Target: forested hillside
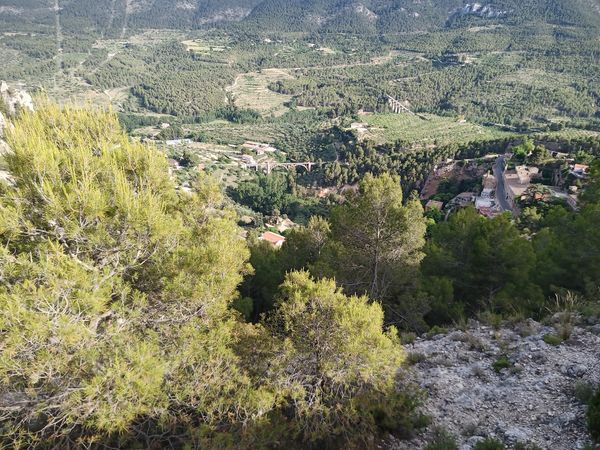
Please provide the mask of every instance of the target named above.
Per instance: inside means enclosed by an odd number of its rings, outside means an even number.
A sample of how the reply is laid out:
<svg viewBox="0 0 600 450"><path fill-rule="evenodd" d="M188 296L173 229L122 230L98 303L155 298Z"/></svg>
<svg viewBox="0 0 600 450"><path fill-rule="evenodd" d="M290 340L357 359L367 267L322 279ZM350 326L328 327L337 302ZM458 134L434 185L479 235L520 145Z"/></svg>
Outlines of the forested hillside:
<svg viewBox="0 0 600 450"><path fill-rule="evenodd" d="M414 2L409 0L225 0L218 1L204 0L175 1L171 0L60 0L58 4L67 22L73 24L99 26L109 23L116 30L125 23L129 27L195 27L220 22L235 22L242 21L253 27L262 27L271 31L303 31L318 30L332 32L375 32L424 31L450 26L468 26L501 23L513 25L535 22L575 26L598 27L600 20L598 0L530 0L525 2L510 0L469 4L461 0L451 0ZM10 22L14 20L51 23L52 12L47 10L48 2L41 0L1 0L0 5L0 20Z"/></svg>

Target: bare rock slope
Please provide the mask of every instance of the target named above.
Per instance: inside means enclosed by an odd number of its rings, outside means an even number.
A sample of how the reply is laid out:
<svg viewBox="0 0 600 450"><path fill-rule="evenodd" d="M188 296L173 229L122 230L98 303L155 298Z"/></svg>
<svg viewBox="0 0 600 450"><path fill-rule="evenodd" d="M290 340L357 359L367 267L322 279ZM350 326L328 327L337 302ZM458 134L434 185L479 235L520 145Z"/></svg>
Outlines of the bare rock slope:
<svg viewBox="0 0 600 450"><path fill-rule="evenodd" d="M416 380L428 394L422 411L431 417L434 425L442 427L455 436L461 450L469 450L486 437L494 437L504 442L510 450L518 444L527 444L550 450L571 450L582 449L589 444L585 415L585 406L576 399L574 392L576 384L588 383L597 385L600 381L600 325L575 327L569 340L555 346L544 342L544 335L554 332L554 328L530 321L519 328L495 330L491 327L475 325L466 332L456 331L426 339L419 339L406 347L413 361L418 361L414 366ZM431 437L425 433L409 443L395 443L392 447L398 449L413 449L424 448Z"/></svg>

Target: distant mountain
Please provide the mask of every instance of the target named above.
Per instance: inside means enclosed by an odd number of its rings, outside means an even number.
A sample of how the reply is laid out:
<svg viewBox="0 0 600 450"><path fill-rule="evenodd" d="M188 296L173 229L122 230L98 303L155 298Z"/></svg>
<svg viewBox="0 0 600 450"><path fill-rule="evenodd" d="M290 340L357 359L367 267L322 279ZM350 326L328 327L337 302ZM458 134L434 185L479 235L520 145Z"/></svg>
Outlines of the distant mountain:
<svg viewBox="0 0 600 450"><path fill-rule="evenodd" d="M198 27L216 23L239 22L256 30L281 31L380 32L425 31L447 27L455 27L499 23L513 24L542 22L563 25L599 28L600 24L600 0L498 0L469 3L463 0L111 0L58 0L66 24L87 23L100 28L108 26L115 27L166 27L183 28ZM54 12L51 7L55 5L49 0L0 0L0 22L51 22Z"/></svg>
<svg viewBox="0 0 600 450"><path fill-rule="evenodd" d="M264 0L254 8L246 21L257 24L267 24L278 29L312 30L317 29L328 31L377 31L382 32L405 31L426 31L443 27L502 22L512 24L534 21L566 25L599 27L600 23L600 0L502 0L478 3L468 3L462 0L273 0Z"/></svg>

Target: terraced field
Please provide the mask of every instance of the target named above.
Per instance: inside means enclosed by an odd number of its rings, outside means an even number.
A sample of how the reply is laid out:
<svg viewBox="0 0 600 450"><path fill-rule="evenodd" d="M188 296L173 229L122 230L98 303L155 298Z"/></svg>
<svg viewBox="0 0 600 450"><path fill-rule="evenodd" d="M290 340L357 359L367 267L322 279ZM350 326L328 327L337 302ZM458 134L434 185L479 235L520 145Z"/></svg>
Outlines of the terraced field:
<svg viewBox="0 0 600 450"><path fill-rule="evenodd" d="M280 116L290 109L286 105L293 97L272 92L268 87L270 83L280 80L293 79L293 77L288 71L280 69L266 69L260 72L254 72L242 74L237 77L233 85L226 90L233 96L236 106L243 109L245 108L257 110L264 116L268 116L272 114L276 116Z"/></svg>
<svg viewBox="0 0 600 450"><path fill-rule="evenodd" d="M430 114L411 115L407 114L375 114L365 116L362 120L368 124L368 132L363 136L379 143L394 142L398 140L408 141L415 144L425 146L437 144L442 145L453 143L464 143L475 140L491 140L510 136L514 134L492 127L487 127L454 118L437 116Z"/></svg>

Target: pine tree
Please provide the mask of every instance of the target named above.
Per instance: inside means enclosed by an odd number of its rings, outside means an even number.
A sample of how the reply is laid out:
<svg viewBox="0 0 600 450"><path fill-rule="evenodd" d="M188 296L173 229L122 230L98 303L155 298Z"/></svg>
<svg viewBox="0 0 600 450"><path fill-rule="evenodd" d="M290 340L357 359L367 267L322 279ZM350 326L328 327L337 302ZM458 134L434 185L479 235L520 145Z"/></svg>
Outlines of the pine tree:
<svg viewBox="0 0 600 450"><path fill-rule="evenodd" d="M369 302L366 297L346 296L336 286L332 279L313 280L307 272L291 272L281 288L277 311L267 324L268 328L281 342L267 371L267 377L288 400L285 409L292 418L294 436L302 442L326 442L338 439L357 440L371 438L386 421L394 422L400 428L413 406L413 400L399 393L396 382L397 369L405 358L394 326L385 331L383 310L379 304Z"/></svg>
<svg viewBox="0 0 600 450"><path fill-rule="evenodd" d="M5 445L65 445L77 441L81 446L95 442L148 442L150 434L201 436L200 430L212 430L214 425L232 426L262 416L272 405L273 395L255 386L245 372L234 347L241 337L237 316L230 307L250 256L218 189L205 178L199 179L194 194L178 193L168 175L165 157L154 149L128 141L112 113L63 109L45 104L37 113L22 113L7 136L14 153L6 157L14 183L2 185L0 205L0 275L3 281L0 290L0 409Z"/></svg>
<svg viewBox="0 0 600 450"><path fill-rule="evenodd" d="M402 189L397 178L387 174L377 177L367 174L360 184L360 189L357 194L349 196L344 204L334 209L331 216L331 230L332 238L324 248L320 260L314 265L314 272L320 275L334 276L347 292L362 295L368 295L371 299L383 302L390 319L396 322L414 322L413 318L409 319L406 313L416 305L406 303L411 300L416 285L420 263L423 257L422 249L425 243L424 237L426 228L422 207L418 199L410 198L404 206Z"/></svg>

